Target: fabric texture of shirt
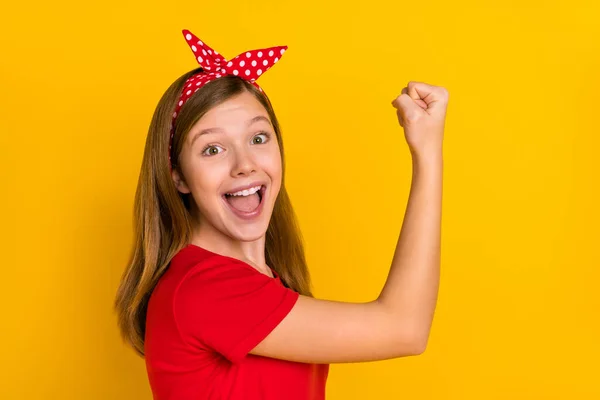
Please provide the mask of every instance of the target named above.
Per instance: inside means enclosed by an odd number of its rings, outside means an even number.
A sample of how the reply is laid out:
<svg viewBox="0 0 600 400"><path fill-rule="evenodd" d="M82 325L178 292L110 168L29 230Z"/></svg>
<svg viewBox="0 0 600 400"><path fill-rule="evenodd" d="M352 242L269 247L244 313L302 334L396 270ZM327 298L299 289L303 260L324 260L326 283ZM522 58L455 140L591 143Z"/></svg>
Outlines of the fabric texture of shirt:
<svg viewBox="0 0 600 400"><path fill-rule="evenodd" d="M325 398L325 387L330 365L301 363L249 354L289 313L298 299L298 293L284 286L274 269L274 278L267 276L241 260L217 254L191 244L178 252L154 289L149 301L146 320L145 349L146 367L154 399L159 400L191 399L264 400L321 400Z"/></svg>

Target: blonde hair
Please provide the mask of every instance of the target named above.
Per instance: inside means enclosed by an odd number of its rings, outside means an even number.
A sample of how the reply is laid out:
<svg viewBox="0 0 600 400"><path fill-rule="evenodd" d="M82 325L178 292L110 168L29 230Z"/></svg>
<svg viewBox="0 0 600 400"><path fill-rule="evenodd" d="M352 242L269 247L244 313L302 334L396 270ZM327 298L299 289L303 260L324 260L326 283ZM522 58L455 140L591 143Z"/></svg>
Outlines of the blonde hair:
<svg viewBox="0 0 600 400"><path fill-rule="evenodd" d="M192 219L190 209L191 195L178 192L171 177L168 162L169 139L172 115L186 80L203 69L199 68L180 76L165 92L157 105L148 132L134 203L134 236L133 247L116 295L115 307L122 336L140 355L144 355L145 324L148 301L155 286L175 254L189 243L191 236ZM266 233L265 256L267 264L277 272L285 286L303 295L312 297L310 277L306 262L302 238L291 202L285 187L285 168L283 144L279 125L268 97L251 84L238 76L224 76L206 84L185 103L178 115L172 145L173 168L181 172L177 164L177 160L190 129L208 110L234 96L247 91L254 95L267 111L273 125L279 144L282 161L282 183Z"/></svg>

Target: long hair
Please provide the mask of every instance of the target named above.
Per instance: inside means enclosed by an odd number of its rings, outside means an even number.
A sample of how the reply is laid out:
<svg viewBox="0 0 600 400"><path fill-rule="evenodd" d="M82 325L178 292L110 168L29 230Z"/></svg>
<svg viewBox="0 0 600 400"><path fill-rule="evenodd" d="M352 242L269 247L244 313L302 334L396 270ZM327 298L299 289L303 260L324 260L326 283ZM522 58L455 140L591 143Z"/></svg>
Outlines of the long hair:
<svg viewBox="0 0 600 400"><path fill-rule="evenodd" d="M122 336L136 351L139 355L143 356L147 306L151 293L162 275L166 271L173 256L190 242L192 234L191 195L180 193L176 188L169 170L168 149L172 115L186 80L203 69L197 68L181 76L165 92L158 103L149 128L135 197L133 222L134 230L133 246L116 295L115 307ZM206 84L188 100L179 113L172 142L171 157L177 170L181 172L176 162L181 151L187 135L194 124L209 110L234 96L247 91L254 95L265 108L271 120L279 144L282 161L282 183L266 233L265 254L266 263L277 272L285 286L303 295L312 297L310 277L306 263L303 241L292 205L285 187L285 168L283 144L280 127L268 97L251 84L238 76L224 76Z"/></svg>

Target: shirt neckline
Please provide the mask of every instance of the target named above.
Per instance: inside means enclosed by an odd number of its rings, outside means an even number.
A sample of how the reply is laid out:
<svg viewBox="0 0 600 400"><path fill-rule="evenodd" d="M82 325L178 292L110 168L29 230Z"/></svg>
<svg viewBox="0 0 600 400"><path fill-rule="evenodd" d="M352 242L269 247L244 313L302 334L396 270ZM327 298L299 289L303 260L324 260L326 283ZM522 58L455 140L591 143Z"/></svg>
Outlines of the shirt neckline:
<svg viewBox="0 0 600 400"><path fill-rule="evenodd" d="M245 267L249 268L258 273L265 276L270 279L280 280L279 276L275 270L269 266L269 268L275 276L271 277L259 271L255 268L246 262L242 260L232 257L217 253L216 253L205 248L194 244L190 242L186 247L188 248L197 249L213 255L236 261L242 263Z"/></svg>

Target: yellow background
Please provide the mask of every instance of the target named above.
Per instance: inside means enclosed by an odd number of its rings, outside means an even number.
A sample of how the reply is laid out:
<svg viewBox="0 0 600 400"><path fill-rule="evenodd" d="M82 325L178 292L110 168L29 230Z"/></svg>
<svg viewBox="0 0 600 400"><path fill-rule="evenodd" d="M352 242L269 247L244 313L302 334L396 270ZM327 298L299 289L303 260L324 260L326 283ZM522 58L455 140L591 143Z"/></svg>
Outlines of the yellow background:
<svg viewBox="0 0 600 400"><path fill-rule="evenodd" d="M163 91L176 77L197 65L180 32L187 27L229 59L247 49L288 44L286 56L259 81L270 96L281 121L288 158L288 185L306 239L308 259L318 297L349 301L374 300L385 280L404 212L411 177L409 152L391 103L410 79L447 87L450 93L445 139L445 175L440 296L429 347L422 356L372 363L332 365L327 391L329 399L600 399L600 298L599 294L600 158L598 118L600 103L600 7L596 1L442 1L414 2L241 1L131 2L109 0L101 2L14 2L2 5L0 31L2 230L1 349L0 399L150 399L144 362L120 342L111 303L131 244L132 203L147 129L154 108Z"/></svg>

